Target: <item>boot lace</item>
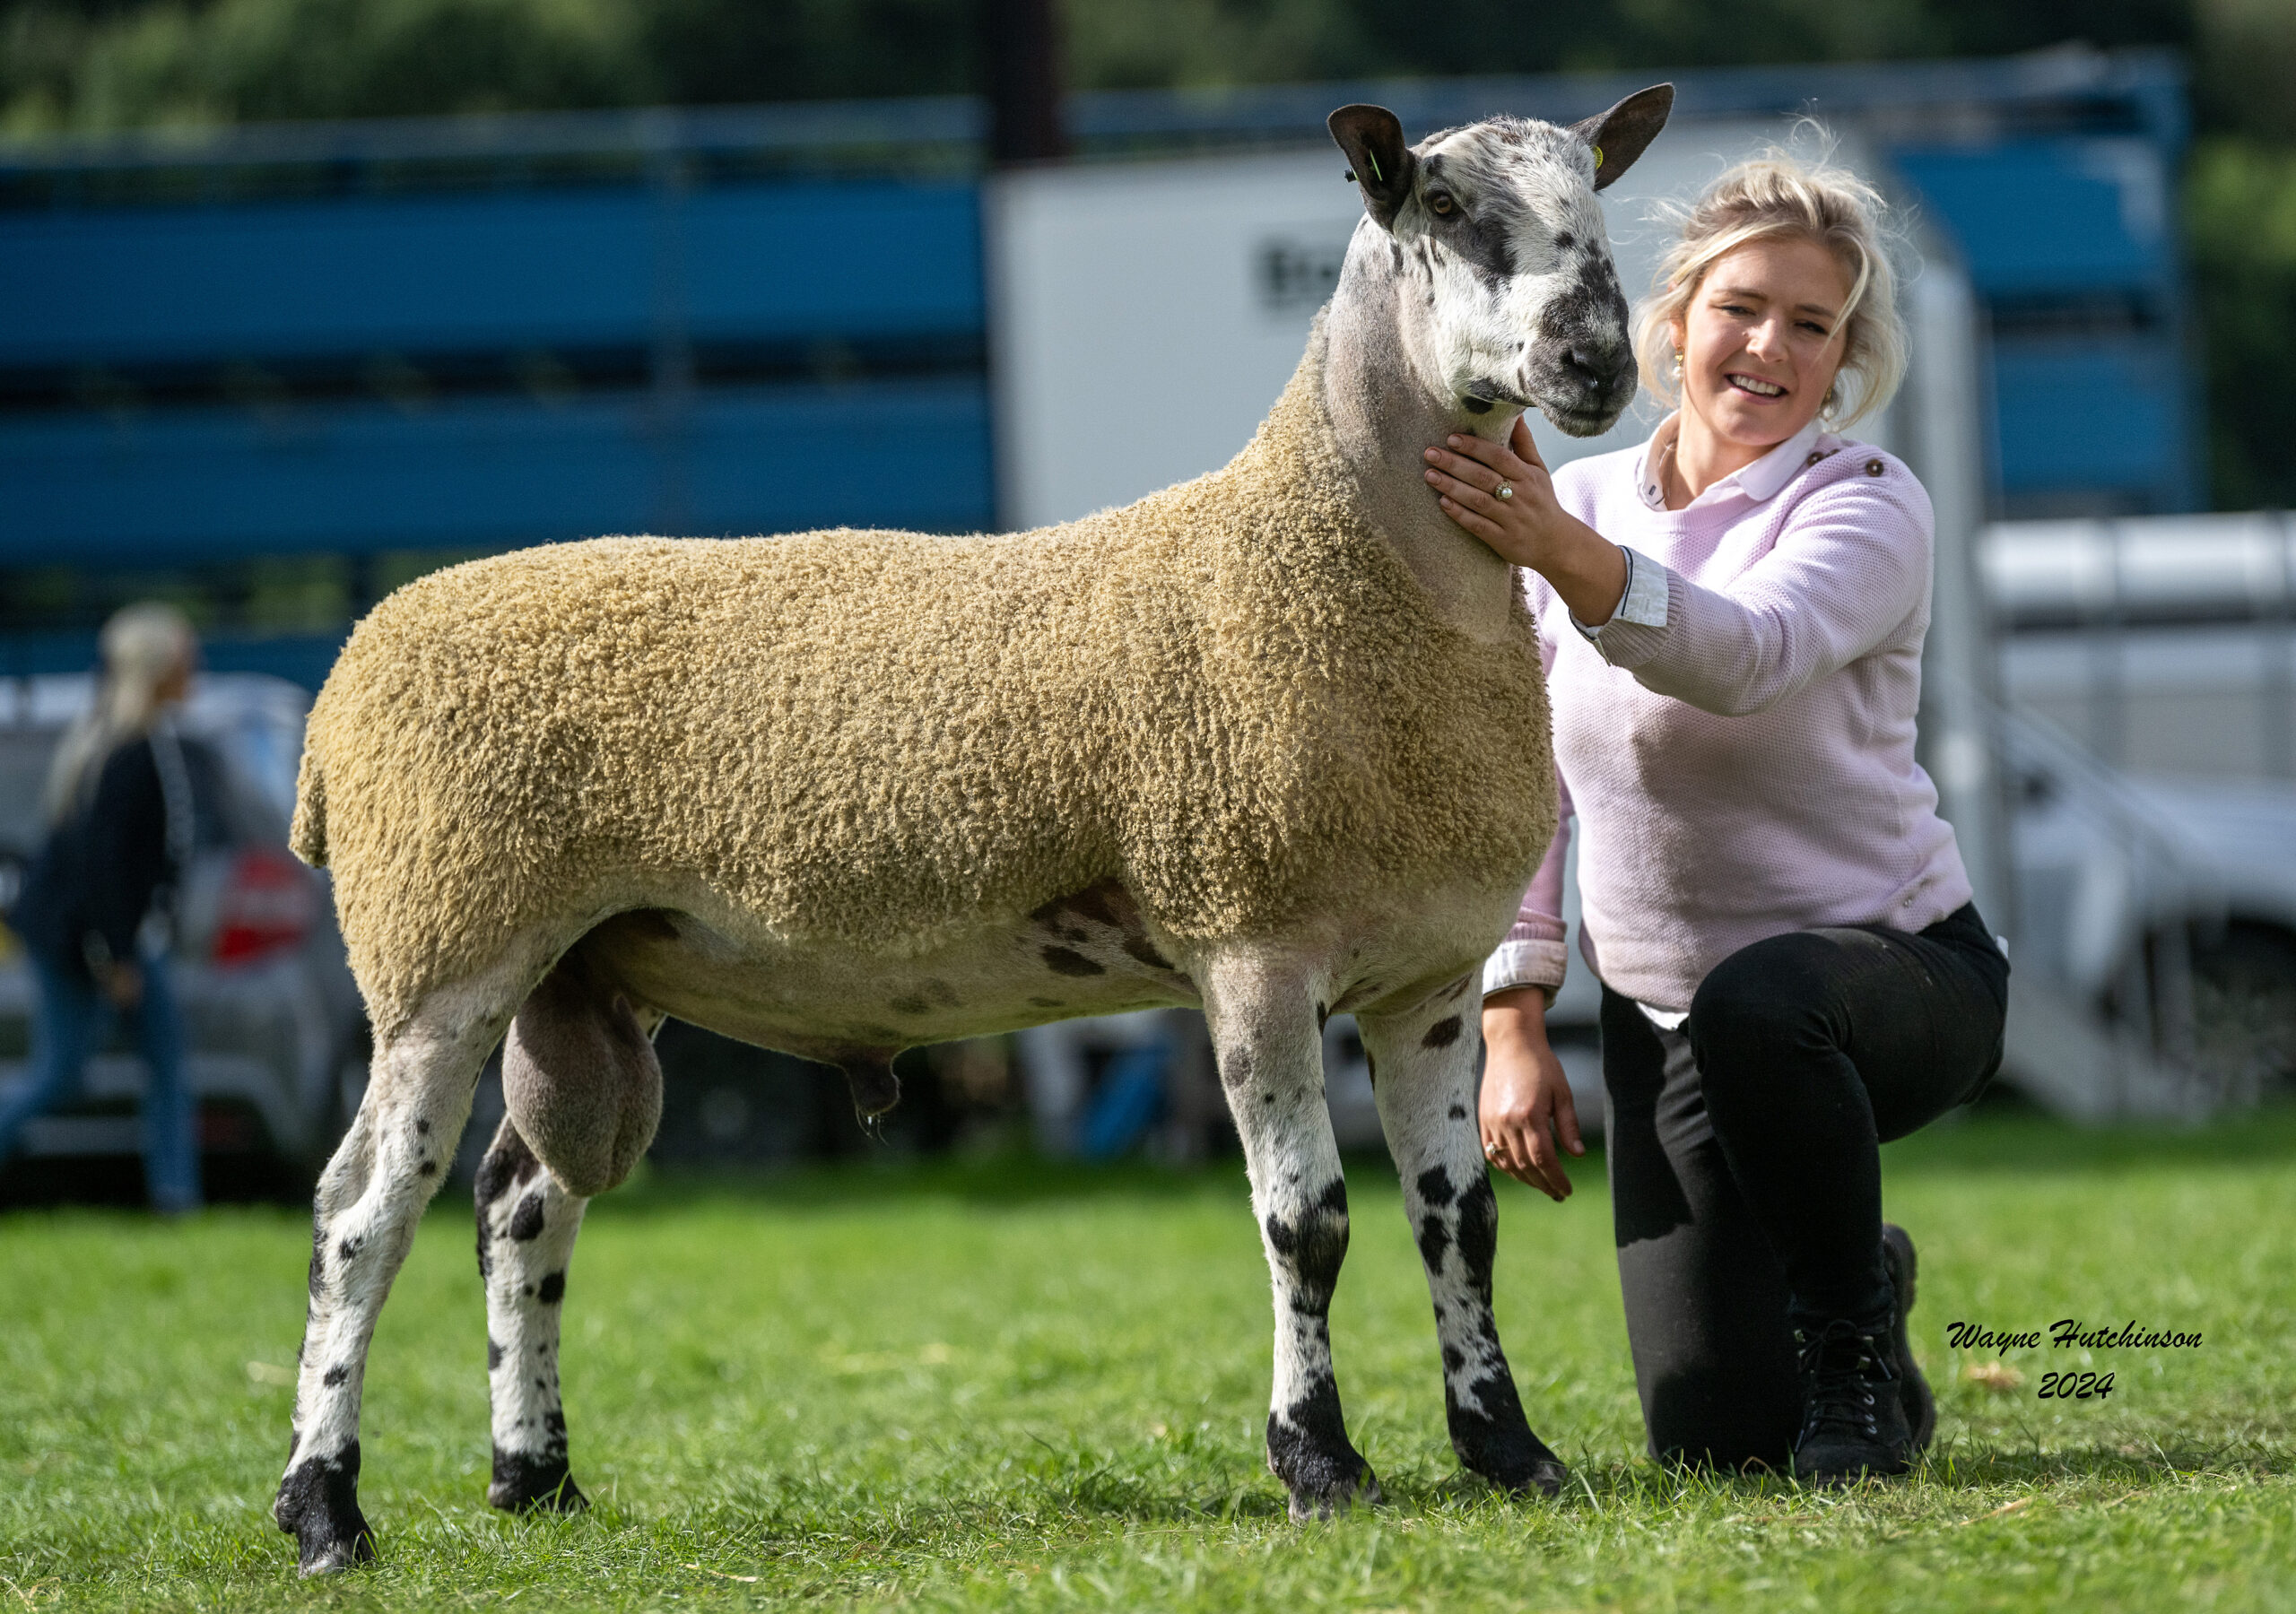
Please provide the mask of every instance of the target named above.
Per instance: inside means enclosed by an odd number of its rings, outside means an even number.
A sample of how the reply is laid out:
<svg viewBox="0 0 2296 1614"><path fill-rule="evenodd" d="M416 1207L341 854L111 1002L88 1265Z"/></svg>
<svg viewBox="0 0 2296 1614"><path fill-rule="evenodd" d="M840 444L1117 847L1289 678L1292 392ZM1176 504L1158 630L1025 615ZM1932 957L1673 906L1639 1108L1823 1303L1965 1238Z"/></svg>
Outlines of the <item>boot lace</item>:
<svg viewBox="0 0 2296 1614"><path fill-rule="evenodd" d="M1817 1334L1796 1331L1799 1363L1805 1387L1804 1441L1836 1429L1869 1441L1880 1438L1876 1419L1877 1391L1891 1385L1894 1375L1875 1335L1858 1332L1848 1321L1836 1320Z"/></svg>

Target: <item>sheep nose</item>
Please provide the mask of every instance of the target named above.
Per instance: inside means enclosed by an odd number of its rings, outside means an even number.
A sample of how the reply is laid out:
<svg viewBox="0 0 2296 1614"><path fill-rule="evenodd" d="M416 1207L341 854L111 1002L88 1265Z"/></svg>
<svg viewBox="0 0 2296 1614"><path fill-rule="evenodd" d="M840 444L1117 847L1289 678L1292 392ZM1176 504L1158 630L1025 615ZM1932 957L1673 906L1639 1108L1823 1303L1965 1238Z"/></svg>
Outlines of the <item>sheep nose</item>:
<svg viewBox="0 0 2296 1614"><path fill-rule="evenodd" d="M1613 367L1607 360L1607 355L1599 355L1588 346L1575 344L1567 349L1564 357L1564 364L1570 376L1583 390L1590 394L1597 393L1607 385Z"/></svg>

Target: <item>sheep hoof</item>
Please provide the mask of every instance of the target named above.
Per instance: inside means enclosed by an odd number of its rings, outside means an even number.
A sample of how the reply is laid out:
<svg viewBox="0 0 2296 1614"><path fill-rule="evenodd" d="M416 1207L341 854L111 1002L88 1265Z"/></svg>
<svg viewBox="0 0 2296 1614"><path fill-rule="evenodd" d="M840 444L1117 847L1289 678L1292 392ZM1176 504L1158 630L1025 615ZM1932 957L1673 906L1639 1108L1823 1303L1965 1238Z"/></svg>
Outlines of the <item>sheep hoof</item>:
<svg viewBox="0 0 2296 1614"><path fill-rule="evenodd" d="M1537 1492L1550 1497L1558 1495L1569 1478L1568 1469L1529 1427L1510 1379L1497 1374L1474 1386L1481 1405L1465 1404L1447 1386L1447 1417L1453 1447L1464 1468L1498 1488L1523 1497Z"/></svg>
<svg viewBox="0 0 2296 1614"><path fill-rule="evenodd" d="M1290 1494L1290 1515L1294 1523L1329 1518L1357 1502L1378 1503L1383 1496L1373 1471L1348 1440L1337 1415L1336 1399L1326 1381L1325 1396L1312 1395L1292 1406L1288 1417L1269 1416L1266 1445L1269 1470L1286 1485Z"/></svg>
<svg viewBox="0 0 2296 1614"><path fill-rule="evenodd" d="M570 1465L564 1457L539 1457L498 1449L493 1453L491 1479L487 1494L490 1506L510 1513L552 1512L570 1514L587 1509L588 1500L571 1479Z"/></svg>
<svg viewBox="0 0 2296 1614"><path fill-rule="evenodd" d="M298 1539L300 1573L306 1577L337 1573L377 1558L373 1534L355 1498L360 1456L356 1441L334 1459L312 1458L296 1465L283 1480L273 1511L279 1528Z"/></svg>
<svg viewBox="0 0 2296 1614"><path fill-rule="evenodd" d="M1385 1502L1383 1491L1372 1470L1365 1463L1355 1476L1331 1488L1313 1491L1300 1487L1291 1488L1288 1513L1292 1523L1302 1523L1316 1520L1327 1520L1351 1510L1358 1503L1372 1506Z"/></svg>

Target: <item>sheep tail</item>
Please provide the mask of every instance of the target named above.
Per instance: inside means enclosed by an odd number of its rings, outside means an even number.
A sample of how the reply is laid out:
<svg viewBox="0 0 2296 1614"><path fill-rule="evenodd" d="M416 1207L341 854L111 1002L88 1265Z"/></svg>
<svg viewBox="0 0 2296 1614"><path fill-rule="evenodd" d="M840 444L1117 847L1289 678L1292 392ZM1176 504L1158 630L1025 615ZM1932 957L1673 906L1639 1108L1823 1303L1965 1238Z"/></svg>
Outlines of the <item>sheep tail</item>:
<svg viewBox="0 0 2296 1614"><path fill-rule="evenodd" d="M290 846L296 856L312 867L325 867L327 862L326 795L323 770L314 751L307 745L299 773L298 797L290 834Z"/></svg>

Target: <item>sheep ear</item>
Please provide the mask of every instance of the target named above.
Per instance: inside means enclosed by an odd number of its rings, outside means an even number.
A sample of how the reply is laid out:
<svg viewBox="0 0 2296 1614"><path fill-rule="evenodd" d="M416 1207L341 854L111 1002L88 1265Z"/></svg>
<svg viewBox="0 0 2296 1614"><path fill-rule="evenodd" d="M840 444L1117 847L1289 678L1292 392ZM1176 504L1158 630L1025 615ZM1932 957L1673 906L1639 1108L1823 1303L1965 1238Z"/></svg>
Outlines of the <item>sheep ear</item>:
<svg viewBox="0 0 2296 1614"><path fill-rule="evenodd" d="M1675 92L1672 83L1662 83L1628 96L1604 113L1570 126L1571 131L1596 151L1597 163L1593 189L1603 191L1632 165L1665 126L1670 115Z"/></svg>
<svg viewBox="0 0 2296 1614"><path fill-rule="evenodd" d="M1352 177L1361 188L1368 213L1383 228L1389 228L1412 189L1417 158L1404 141L1402 127L1396 115L1385 108L1365 104L1352 104L1334 111L1326 121L1333 135L1349 161Z"/></svg>

